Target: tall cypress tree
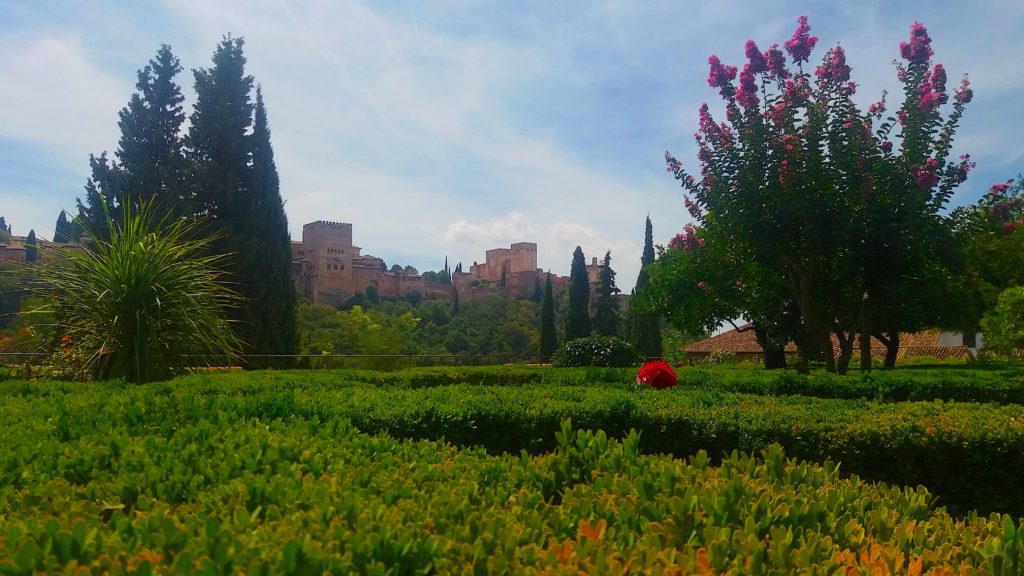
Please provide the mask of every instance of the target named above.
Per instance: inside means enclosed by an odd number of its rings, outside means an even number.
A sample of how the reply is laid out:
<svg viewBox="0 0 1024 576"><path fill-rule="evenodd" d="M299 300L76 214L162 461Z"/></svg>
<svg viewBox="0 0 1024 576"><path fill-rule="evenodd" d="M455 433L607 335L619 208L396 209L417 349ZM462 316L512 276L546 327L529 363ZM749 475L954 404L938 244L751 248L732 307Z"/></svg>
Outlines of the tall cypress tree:
<svg viewBox="0 0 1024 576"><path fill-rule="evenodd" d="M122 134L116 156L123 174L121 202L130 202L134 211L140 202L148 201L155 196L165 201L168 208L181 191L184 175L183 144L181 130L185 115L183 107L184 98L174 77L183 70L179 61L173 54L170 46L163 44L155 56L137 75L136 92L119 114L119 126Z"/></svg>
<svg viewBox="0 0 1024 576"><path fill-rule="evenodd" d="M261 89L257 86L254 127L250 138L252 162L248 180L249 217L244 221L246 241L241 256L248 263L242 271L250 301L248 308L252 351L258 354L281 354L294 353L297 349L296 293L291 275L292 261L291 242L280 192L280 184L270 139L270 131Z"/></svg>
<svg viewBox="0 0 1024 576"><path fill-rule="evenodd" d="M555 320L554 301L550 273L548 273L542 298L541 315L540 352L546 362L557 349L557 337Z"/></svg>
<svg viewBox="0 0 1024 576"><path fill-rule="evenodd" d="M568 314L566 328L566 342L579 338L590 336L591 332L591 321L589 313L589 304L590 288L583 251L578 245L573 254L570 276Z"/></svg>
<svg viewBox="0 0 1024 576"><path fill-rule="evenodd" d="M632 315L634 319L634 342L639 352L647 358L660 357L662 352L661 348L662 344L660 322L659 316L655 313L634 309ZM647 267L655 262L655 251L653 245L652 223L648 215L645 226L645 238L641 261L641 269L638 275L636 283L635 294L642 294L650 282Z"/></svg>
<svg viewBox="0 0 1024 576"><path fill-rule="evenodd" d="M599 334L607 336L618 336L620 318L618 300L616 296L620 291L616 286L614 280L615 274L610 265L611 258L609 250L603 259L599 274L598 298L595 304L595 317L593 323L594 330Z"/></svg>
<svg viewBox="0 0 1024 576"><path fill-rule="evenodd" d="M26 257L26 262L36 262L38 258L38 243L33 229L29 233L25 239Z"/></svg>
<svg viewBox="0 0 1024 576"><path fill-rule="evenodd" d="M181 193L184 175L181 128L185 116L182 105L184 98L174 78L181 70L181 66L168 45L162 45L155 58L137 73L136 91L131 97L127 106L120 110L118 123L121 133L114 159L108 159L105 152L98 157L90 156L91 176L87 183L85 200L78 199L80 219L96 234L105 228L107 212L114 221L119 218L122 207L127 204L136 213L140 203L156 196L169 208Z"/></svg>
<svg viewBox="0 0 1024 576"><path fill-rule="evenodd" d="M190 126L186 141L187 151L192 163L192 213L206 217L222 229L225 236L220 241L221 246L232 252L241 247L244 221L251 206L247 192L249 165L251 157L247 134L251 127L254 108L250 95L254 84L253 77L245 74L244 40L225 37L217 47L212 58L213 64L211 68L193 70L197 99L190 121Z"/></svg>
<svg viewBox="0 0 1024 576"><path fill-rule="evenodd" d="M543 298L543 290L540 281L539 277L536 277L533 292L531 296L531 300L537 303L541 303Z"/></svg>

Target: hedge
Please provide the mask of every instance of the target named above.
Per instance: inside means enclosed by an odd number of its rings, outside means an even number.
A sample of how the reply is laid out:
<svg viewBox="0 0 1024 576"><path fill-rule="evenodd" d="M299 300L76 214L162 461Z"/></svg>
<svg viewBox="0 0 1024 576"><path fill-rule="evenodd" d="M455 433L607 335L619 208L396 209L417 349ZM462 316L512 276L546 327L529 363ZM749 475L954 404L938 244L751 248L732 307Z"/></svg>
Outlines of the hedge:
<svg viewBox="0 0 1024 576"><path fill-rule="evenodd" d="M328 392L315 388L289 397L280 386L245 385L238 377L193 379L135 388L114 385L6 387L0 390L0 443L4 448L0 480L0 574L61 573L294 574L559 573L765 574L800 573L944 574L1019 574L1024 567L1024 522L1005 515L951 517L924 488L899 488L842 477L836 464L809 464L787 458L779 446L770 446L755 457L732 453L717 465L702 451L685 460L641 454L642 437L632 432L619 442L600 432L580 432L561 421L550 452L497 456L440 442L403 440L358 433L341 418L299 417L303 412L324 411L313 399ZM284 417L254 416L261 409Z"/></svg>
<svg viewBox="0 0 1024 576"><path fill-rule="evenodd" d="M900 485L926 485L949 509L961 514L971 510L1024 514L1024 494L1018 480L1024 473L1024 406L934 402L886 403L791 396L773 397L679 388L661 391L640 389L634 384L600 383L574 385L541 383L510 386L453 385L416 388L374 385L300 372L266 372L260 373L195 375L168 383L121 389L116 384L0 383L0 401L6 406L21 396L64 437L72 439L83 424L93 426L112 396L131 403L124 416L130 424L172 426L178 406L196 406L203 412L226 411L259 419L347 420L364 433L386 433L400 438L445 439L461 446L482 446L492 453L540 453L552 449L561 420L571 418L580 425L620 436L635 428L641 433L641 448L647 453L664 453L682 457L704 450L716 457L738 450L754 452L778 442L790 455L814 461L840 461L843 472ZM61 402L72 398L76 401L63 409Z"/></svg>

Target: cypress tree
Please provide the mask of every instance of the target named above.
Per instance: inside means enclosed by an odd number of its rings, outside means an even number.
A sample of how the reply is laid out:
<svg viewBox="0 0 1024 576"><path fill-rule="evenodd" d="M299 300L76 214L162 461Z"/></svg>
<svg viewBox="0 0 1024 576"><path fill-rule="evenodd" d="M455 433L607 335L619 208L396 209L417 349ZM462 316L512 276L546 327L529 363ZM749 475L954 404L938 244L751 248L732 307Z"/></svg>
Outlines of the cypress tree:
<svg viewBox="0 0 1024 576"><path fill-rule="evenodd" d="M116 156L123 174L121 202L130 202L133 212L137 212L139 203L148 201L155 196L164 198L168 208L175 202L183 184L184 164L181 129L185 116L183 106L184 98L174 77L183 70L179 61L173 54L169 45L163 44L155 56L137 75L136 91L128 105L119 112L120 141Z"/></svg>
<svg viewBox="0 0 1024 576"><path fill-rule="evenodd" d="M131 97L127 106L120 110L118 123L121 133L114 159L108 159L105 152L98 157L90 156L91 176L87 182L85 200L77 200L80 218L95 234L106 228L107 213L115 221L119 219L122 207L127 204L133 213L137 213L140 202L150 200L154 195L167 196L166 208L179 199L183 184L184 164L182 152L181 127L185 117L182 105L184 98L174 78L182 68L168 45L162 45L155 58L137 73L136 91ZM70 232L65 230L64 237L70 237Z"/></svg>
<svg viewBox="0 0 1024 576"><path fill-rule="evenodd" d="M5 217L0 216L0 241L5 243L10 240L11 232L9 225L6 222Z"/></svg>
<svg viewBox="0 0 1024 576"><path fill-rule="evenodd" d="M595 306L595 316L593 324L594 330L599 334L609 336L617 336L619 328L619 305L616 295L621 291L616 287L614 279L615 274L610 265L610 251L607 251L600 268L599 277L598 297Z"/></svg>
<svg viewBox="0 0 1024 576"><path fill-rule="evenodd" d="M244 40L225 37L217 47L212 57L213 67L194 70L196 102L191 118L186 143L193 170L191 195L193 200L191 210L194 214L206 216L212 223L220 227L225 235L219 243L224 252L233 252L240 247L243 224L251 206L247 192L250 152L247 135L252 125L253 106L250 95L254 83L253 78L243 72L246 60L243 54Z"/></svg>
<svg viewBox="0 0 1024 576"><path fill-rule="evenodd" d="M536 276L533 293L531 297L531 300L537 303L541 303L543 298L543 290L538 276L537 278Z"/></svg>
<svg viewBox="0 0 1024 576"><path fill-rule="evenodd" d="M66 212L61 210L56 222L53 240L55 242L67 243L71 241L70 235L71 231L71 225L67 218Z"/></svg>
<svg viewBox="0 0 1024 576"><path fill-rule="evenodd" d="M233 287L247 299L247 307L232 311L248 353L292 353L296 348L295 292L291 279L291 249L270 139L270 133L261 93L254 105L250 96L254 83L252 76L245 74L244 40L225 37L214 51L212 68L194 70L196 99L186 143L192 171L189 209L193 214L206 217L221 234L214 248L217 252L234 254L234 262L227 267L235 282Z"/></svg>
<svg viewBox="0 0 1024 576"><path fill-rule="evenodd" d="M573 254L570 276L568 314L566 328L566 342L579 338L590 336L591 332L591 321L589 313L589 302L590 288L583 251L578 245Z"/></svg>
<svg viewBox="0 0 1024 576"><path fill-rule="evenodd" d="M555 320L554 301L550 273L548 273L542 299L541 314L540 354L544 357L544 362L548 361L550 357L557 349L557 338Z"/></svg>
<svg viewBox="0 0 1024 576"><path fill-rule="evenodd" d="M461 310L458 289L454 290L454 295L452 313L453 316L459 314Z"/></svg>
<svg viewBox="0 0 1024 576"><path fill-rule="evenodd" d="M26 256L26 262L36 262L38 257L38 246L36 236L33 229L30 231L25 240Z"/></svg>
<svg viewBox="0 0 1024 576"><path fill-rule="evenodd" d="M261 89L257 86L254 128L250 138L252 162L248 180L248 203L251 214L242 222L245 241L241 258L248 263L241 272L247 295L250 299L247 316L251 325L249 342L255 354L288 354L297 351L296 291L291 277L292 259L291 244L270 137L270 131Z"/></svg>
<svg viewBox="0 0 1024 576"><path fill-rule="evenodd" d="M661 356L662 341L661 336L660 319L656 313L633 309L633 316L635 320L634 342L639 352L648 359ZM645 226L645 238L641 261L641 269L638 275L636 283L635 294L639 295L646 289L650 282L647 267L655 262L655 251L653 245L652 223L648 215Z"/></svg>

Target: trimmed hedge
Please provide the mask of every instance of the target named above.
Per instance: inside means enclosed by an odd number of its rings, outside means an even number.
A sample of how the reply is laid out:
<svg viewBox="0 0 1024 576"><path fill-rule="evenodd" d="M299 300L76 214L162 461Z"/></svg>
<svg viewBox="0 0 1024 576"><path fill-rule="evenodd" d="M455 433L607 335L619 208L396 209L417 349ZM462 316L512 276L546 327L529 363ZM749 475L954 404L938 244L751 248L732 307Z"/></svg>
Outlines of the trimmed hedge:
<svg viewBox="0 0 1024 576"><path fill-rule="evenodd" d="M55 385L0 390L0 412L10 426L0 427L3 461L0 470L0 574L63 573L254 573L258 574L395 573L788 574L792 573L967 574L1019 574L1024 567L1024 521L997 515L957 520L935 506L926 489L894 488L839 476L837 465L798 463L773 445L754 458L734 453L715 466L703 451L684 461L640 454L641 438L634 433L617 442L601 432L579 432L561 422L551 453L497 456L431 441L402 441L357 433L343 419L296 418L313 398L288 397L281 386L254 387L236 376L129 388L114 385L61 388ZM244 413L255 410L291 412L288 418L258 418Z"/></svg>
<svg viewBox="0 0 1024 576"><path fill-rule="evenodd" d="M748 366L682 367L677 370L678 385L685 388L763 395L800 395L824 398L865 399L887 402L934 400L1010 404L1024 404L1024 365L997 365L989 367L911 368L842 376L820 372L807 376L791 371L768 371ZM460 384L514 386L527 384L576 385L597 382L628 385L635 383L638 367L620 368L597 367L556 369L555 368L514 366L410 368L394 372L345 370L299 373L304 382L350 381L380 386L414 388Z"/></svg>
<svg viewBox="0 0 1024 576"><path fill-rule="evenodd" d="M0 383L0 403L6 407L20 397L65 436L72 439L83 424L93 426L112 395L131 403L129 422L172 422L178 405L195 406L208 413L224 411L261 419L348 420L363 432L421 439L443 438L463 446L482 446L492 453L527 451L534 454L554 449L554 434L564 419L620 437L633 428L641 432L641 448L646 452L689 456L702 449L716 456L739 450L754 452L778 442L793 456L814 461L840 461L844 471L870 479L911 486L924 485L940 498L940 503L961 514L973 509L1024 514L1024 492L1017 489L1024 472L1024 407L934 402L882 403L859 400L756 396L711 390L645 390L631 383L481 385L467 384L413 388L371 385L336 374L294 372L200 374L161 384L121 390L116 384ZM60 408L65 398L75 398L74 407ZM18 460L0 470L17 470Z"/></svg>

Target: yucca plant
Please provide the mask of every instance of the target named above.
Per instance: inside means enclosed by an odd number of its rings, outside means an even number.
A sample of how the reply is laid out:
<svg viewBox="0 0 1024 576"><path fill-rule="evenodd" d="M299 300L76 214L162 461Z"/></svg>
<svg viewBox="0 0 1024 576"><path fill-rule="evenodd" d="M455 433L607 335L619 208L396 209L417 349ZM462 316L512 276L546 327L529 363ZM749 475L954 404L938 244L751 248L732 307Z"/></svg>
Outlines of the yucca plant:
<svg viewBox="0 0 1024 576"><path fill-rule="evenodd" d="M208 254L211 237L201 234L198 222L157 216L152 203L146 203L135 214L125 208L120 223L107 216L107 231L87 230L84 245L46 249L46 261L34 269L35 288L45 296L46 302L37 312L52 311L58 319L55 354L72 349L80 362L75 379L100 379L121 378L134 384L166 379L192 368L230 363L237 358L241 345L225 314L226 307L238 305L242 297L222 283L223 272L219 268L226 256Z"/></svg>

